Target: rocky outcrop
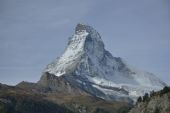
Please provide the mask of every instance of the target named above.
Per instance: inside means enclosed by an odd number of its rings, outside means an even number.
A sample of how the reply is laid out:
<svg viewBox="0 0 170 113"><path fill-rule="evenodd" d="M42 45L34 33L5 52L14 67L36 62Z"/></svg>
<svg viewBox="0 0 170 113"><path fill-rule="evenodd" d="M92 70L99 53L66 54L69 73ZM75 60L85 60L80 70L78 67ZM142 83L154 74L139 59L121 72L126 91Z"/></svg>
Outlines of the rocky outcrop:
<svg viewBox="0 0 170 113"><path fill-rule="evenodd" d="M87 95L87 93L86 93L77 87L72 84L71 84L66 80L64 76L60 77L58 77L54 75L47 72L45 73L44 73L40 79L37 84L39 86L41 86L47 89L47 92L59 93L69 95Z"/></svg>
<svg viewBox="0 0 170 113"><path fill-rule="evenodd" d="M136 105L129 113L170 113L170 88L165 87L164 89L158 92L154 93L152 92L150 96L152 97L146 97L146 94L143 98L143 99L144 100L140 99L140 103L139 101Z"/></svg>

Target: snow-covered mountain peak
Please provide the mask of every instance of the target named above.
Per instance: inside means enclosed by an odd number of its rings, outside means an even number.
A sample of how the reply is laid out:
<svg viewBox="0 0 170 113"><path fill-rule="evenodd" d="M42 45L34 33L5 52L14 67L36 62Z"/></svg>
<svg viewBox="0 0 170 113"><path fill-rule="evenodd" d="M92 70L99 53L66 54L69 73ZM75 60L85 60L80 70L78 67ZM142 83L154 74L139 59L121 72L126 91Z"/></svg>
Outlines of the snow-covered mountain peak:
<svg viewBox="0 0 170 113"><path fill-rule="evenodd" d="M90 38L97 40L103 41L102 40L100 35L93 27L86 24L80 23L78 23L75 28L75 34L82 34L80 33L87 32L90 36Z"/></svg>
<svg viewBox="0 0 170 113"><path fill-rule="evenodd" d="M109 100L115 99L120 100L124 98L129 98L133 99L147 92L154 90L158 90L162 88L165 84L154 75L147 72L137 70L132 68L119 57L115 57L109 52L105 49L104 44L99 33L92 27L88 25L82 24L77 24L76 29L75 27L75 32L71 38L70 38L66 49L62 56L47 66L46 70L44 71L55 75L59 77L61 76L65 76L67 80L71 83L80 87L87 92L96 96L106 99L111 99Z"/></svg>
<svg viewBox="0 0 170 113"><path fill-rule="evenodd" d="M104 44L98 32L92 27L88 25L78 23L75 29L75 34L71 37L70 38L67 46L65 51L62 56L51 64L46 67L48 68L44 71L47 71L58 76L59 76L73 72L74 72L76 67L80 62L77 61L85 60L83 59L88 58L92 61L96 60L98 58L102 59L102 57L104 57L105 50L104 48ZM97 61L96 61L94 62L99 62Z"/></svg>
<svg viewBox="0 0 170 113"><path fill-rule="evenodd" d="M86 24L80 23L78 23L75 28L75 33L77 33L83 31L87 31L89 33L96 31L94 28Z"/></svg>
<svg viewBox="0 0 170 113"><path fill-rule="evenodd" d="M85 52L90 55L93 55L98 57L102 56L102 58L105 50L104 48L104 44L99 33L92 27L88 25L80 23L78 24L77 25L75 29L75 35L72 37L76 36L78 38L82 38L82 37L78 35L82 34L86 33L85 32L89 34L85 37L87 39L83 40L84 42L84 52Z"/></svg>

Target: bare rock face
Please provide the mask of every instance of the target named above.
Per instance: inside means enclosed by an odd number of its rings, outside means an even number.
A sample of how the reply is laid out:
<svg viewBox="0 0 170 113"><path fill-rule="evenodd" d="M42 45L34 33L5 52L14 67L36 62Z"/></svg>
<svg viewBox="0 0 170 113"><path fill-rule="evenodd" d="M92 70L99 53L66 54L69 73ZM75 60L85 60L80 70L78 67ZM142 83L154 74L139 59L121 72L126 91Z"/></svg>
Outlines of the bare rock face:
<svg viewBox="0 0 170 113"><path fill-rule="evenodd" d="M49 73L44 73L41 78L38 82L37 85L40 86L44 87L45 88L49 90L46 92L62 93L60 94L74 95L85 94L83 95L87 94L85 92L81 90L77 87L71 84L65 79L64 80L64 76L60 77L58 77Z"/></svg>

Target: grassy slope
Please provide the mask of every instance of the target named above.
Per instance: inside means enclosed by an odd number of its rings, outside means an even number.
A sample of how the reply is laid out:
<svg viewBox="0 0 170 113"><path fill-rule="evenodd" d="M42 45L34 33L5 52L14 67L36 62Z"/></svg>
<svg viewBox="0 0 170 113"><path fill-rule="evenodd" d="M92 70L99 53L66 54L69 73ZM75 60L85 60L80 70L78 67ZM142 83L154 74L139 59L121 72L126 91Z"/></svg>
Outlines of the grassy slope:
<svg viewBox="0 0 170 113"><path fill-rule="evenodd" d="M6 91L0 91L0 113L75 113L70 110L55 103L42 99L43 95L37 95L25 93L18 93L14 91L10 90Z"/></svg>
<svg viewBox="0 0 170 113"><path fill-rule="evenodd" d="M111 102L107 101L97 98L89 96L78 95L72 96L58 96L52 95L54 96L49 96L48 99L49 100L56 102L60 103L59 104L64 106L77 113L79 113L79 111L86 111L88 113L95 113L95 111L103 111L100 113L128 113L126 112L130 109L130 105L126 104L128 103L120 102Z"/></svg>

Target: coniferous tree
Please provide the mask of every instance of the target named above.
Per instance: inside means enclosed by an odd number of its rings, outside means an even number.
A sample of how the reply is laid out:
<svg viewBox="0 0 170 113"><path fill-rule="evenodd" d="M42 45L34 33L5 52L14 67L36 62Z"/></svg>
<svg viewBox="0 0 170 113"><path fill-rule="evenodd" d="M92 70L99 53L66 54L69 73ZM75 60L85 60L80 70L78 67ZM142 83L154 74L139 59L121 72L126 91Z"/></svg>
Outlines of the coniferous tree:
<svg viewBox="0 0 170 113"><path fill-rule="evenodd" d="M137 100L138 103L142 102L142 97L140 96Z"/></svg>
<svg viewBox="0 0 170 113"><path fill-rule="evenodd" d="M143 102L145 102L149 100L149 95L150 94L146 93L145 94L143 97Z"/></svg>

